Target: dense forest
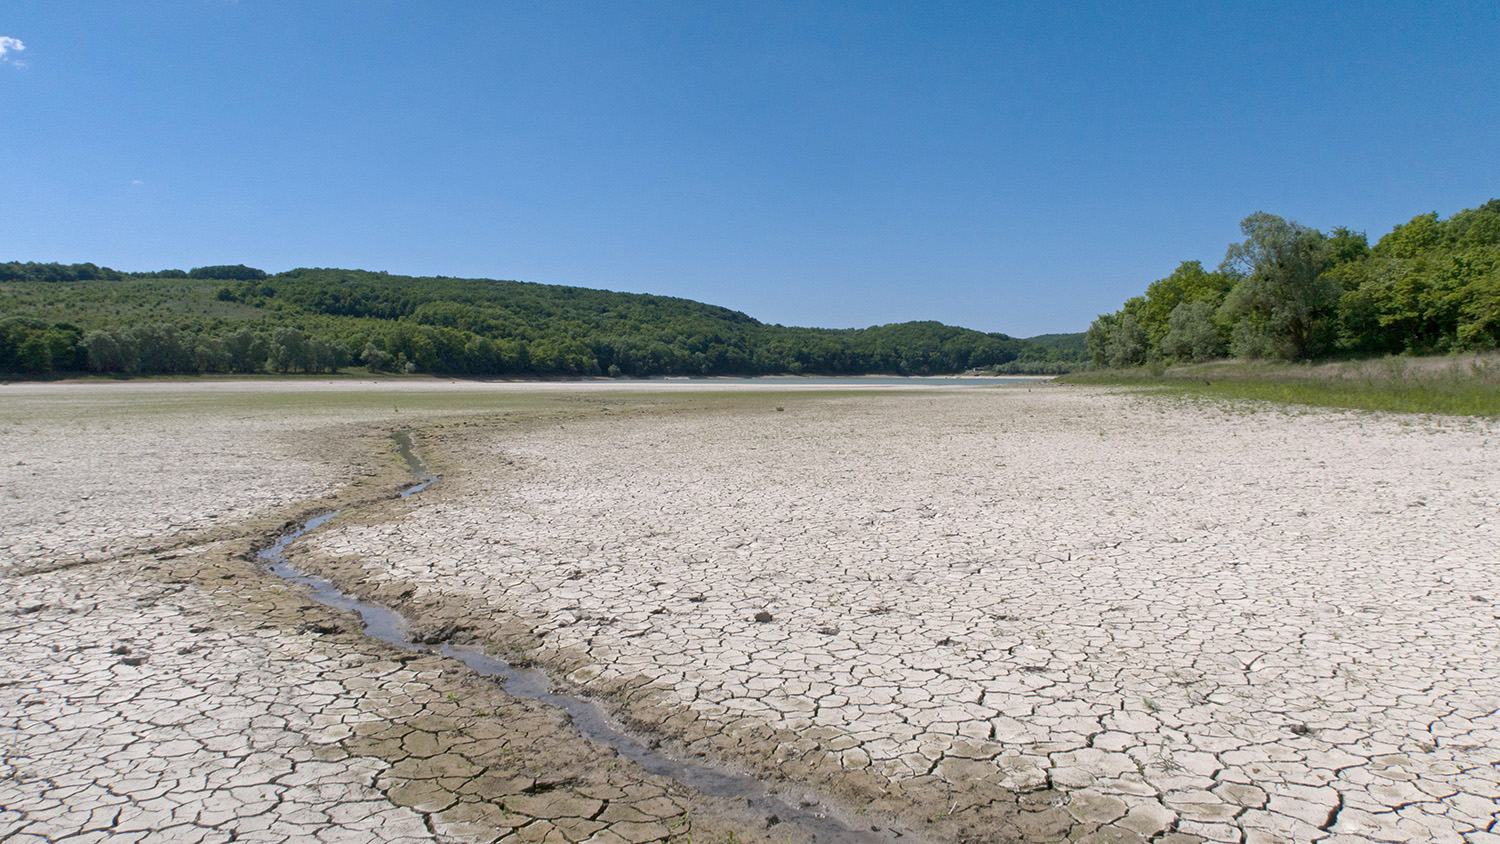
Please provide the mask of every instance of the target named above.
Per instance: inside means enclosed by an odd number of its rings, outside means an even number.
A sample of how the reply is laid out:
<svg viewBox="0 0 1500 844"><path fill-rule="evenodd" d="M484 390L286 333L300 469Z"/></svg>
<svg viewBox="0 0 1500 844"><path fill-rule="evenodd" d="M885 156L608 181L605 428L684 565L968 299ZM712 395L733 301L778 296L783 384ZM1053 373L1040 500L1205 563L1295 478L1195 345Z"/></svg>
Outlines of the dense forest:
<svg viewBox="0 0 1500 844"><path fill-rule="evenodd" d="M0 372L40 376L58 373L323 373L354 365L382 372L485 376L605 376L819 374L942 374L986 367L1008 372L1053 372L1078 367L1085 353L1066 344L1047 345L925 321L841 330L769 326L737 311L682 299L510 281L408 277L358 270L300 269L274 275L241 264L132 274L89 264L0 263Z"/></svg>
<svg viewBox="0 0 1500 844"><path fill-rule="evenodd" d="M1087 347L1094 365L1119 368L1175 361L1195 362L1222 357L1300 360L1410 353L1428 354L1500 348L1500 198L1441 220L1435 212L1416 217L1369 245L1366 234L1339 227L1326 233L1259 211L1240 223L1245 240L1230 246L1223 262L1212 272L1197 261L1184 261L1172 274L1149 285L1144 295L1128 300L1120 311L1100 316L1087 331Z"/></svg>

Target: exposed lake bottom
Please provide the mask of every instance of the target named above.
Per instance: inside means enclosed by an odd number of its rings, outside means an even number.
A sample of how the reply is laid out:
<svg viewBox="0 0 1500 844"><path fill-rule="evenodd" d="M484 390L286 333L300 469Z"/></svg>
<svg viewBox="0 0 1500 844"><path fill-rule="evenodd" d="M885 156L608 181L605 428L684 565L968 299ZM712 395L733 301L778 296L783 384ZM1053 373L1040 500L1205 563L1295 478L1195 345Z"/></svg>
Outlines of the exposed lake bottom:
<svg viewBox="0 0 1500 844"><path fill-rule="evenodd" d="M243 383L224 393L178 385L31 385L0 404L7 455L0 483L0 837L21 840L684 842L810 841L812 833L741 800L715 800L583 737L563 708L512 694L457 662L467 654L547 673L535 691L600 703L609 728L670 759L743 774L792 807L839 817L847 828L913 829L926 841L1489 841L1500 805L1500 650L1495 615L1497 429L1485 421L1170 401L1058 386L792 393L647 391L388 384L371 393ZM253 549L291 523L339 510L285 549L295 566L411 620L409 649L363 635L364 624L266 571ZM407 428L444 480L403 500L394 492L418 485L392 456L390 430Z"/></svg>
<svg viewBox="0 0 1500 844"><path fill-rule="evenodd" d="M737 800L775 825L785 825L780 832L805 834L809 840L826 844L871 844L910 838L899 832L864 824L859 828L840 820L850 813L829 808L824 800L808 800L805 792L795 801L784 800L755 779L714 767L677 760L654 749L647 740L630 734L615 725L599 705L575 696L552 692L552 683L542 670L514 667L505 660L472 647L441 644L434 648L411 640L407 621L391 609L352 597L322 578L302 574L283 557L287 546L336 517L338 513L327 513L308 520L300 529L284 534L258 555L272 573L286 581L309 588L313 599L338 611L358 613L366 635L405 650L436 654L461 662L480 675L495 680L511 695L545 704L566 713L572 726L588 739L641 766L647 772L679 782L708 797ZM415 455L409 435L404 431L393 434L400 454L419 483L401 491L402 498L419 492L438 480Z"/></svg>

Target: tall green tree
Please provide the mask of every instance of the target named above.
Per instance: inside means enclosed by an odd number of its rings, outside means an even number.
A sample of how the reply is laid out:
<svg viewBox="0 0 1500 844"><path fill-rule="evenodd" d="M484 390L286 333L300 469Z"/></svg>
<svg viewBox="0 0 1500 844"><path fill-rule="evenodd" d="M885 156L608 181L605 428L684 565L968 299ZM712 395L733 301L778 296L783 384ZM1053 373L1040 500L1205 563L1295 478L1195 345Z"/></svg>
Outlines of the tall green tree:
<svg viewBox="0 0 1500 844"><path fill-rule="evenodd" d="M1179 305L1189 302L1207 302L1210 309L1217 309L1226 294L1234 286L1235 278L1222 272L1210 272L1205 270L1199 260L1183 261L1169 276L1151 283L1147 288L1144 299L1136 313L1136 317L1152 346L1159 350L1161 342L1169 332L1171 315Z"/></svg>
<svg viewBox="0 0 1500 844"><path fill-rule="evenodd" d="M1201 362L1222 356L1228 347L1215 320L1215 303L1209 300L1182 301L1173 310L1169 319L1169 330L1160 343L1160 351L1166 357L1193 362Z"/></svg>
<svg viewBox="0 0 1500 844"><path fill-rule="evenodd" d="M257 371L266 364L269 354L269 345L263 336L247 328L242 328L226 335L222 338L230 370L240 373L249 373Z"/></svg>
<svg viewBox="0 0 1500 844"><path fill-rule="evenodd" d="M1340 283L1342 293L1338 308L1340 344L1344 350L1358 354L1425 353L1492 348L1500 344L1500 305L1494 292L1500 287L1500 201L1492 200L1479 208L1460 211L1444 222L1435 213L1421 215L1393 229L1360 259L1336 266L1327 274Z"/></svg>
<svg viewBox="0 0 1500 844"><path fill-rule="evenodd" d="M1329 349L1333 335L1333 319L1341 290L1337 282L1323 275L1330 263L1327 238L1318 231L1263 211L1247 216L1240 226L1246 240L1230 246L1219 271L1239 279L1220 308L1219 317L1233 326L1231 336L1237 355L1304 359Z"/></svg>
<svg viewBox="0 0 1500 844"><path fill-rule="evenodd" d="M93 331L84 337L82 344L86 352L89 369L99 372L114 373L129 373L137 370L139 356L133 336L126 332Z"/></svg>
<svg viewBox="0 0 1500 844"><path fill-rule="evenodd" d="M273 333L269 348L268 364L271 369L283 373L295 370L310 371L308 343L307 335L298 328L277 328Z"/></svg>

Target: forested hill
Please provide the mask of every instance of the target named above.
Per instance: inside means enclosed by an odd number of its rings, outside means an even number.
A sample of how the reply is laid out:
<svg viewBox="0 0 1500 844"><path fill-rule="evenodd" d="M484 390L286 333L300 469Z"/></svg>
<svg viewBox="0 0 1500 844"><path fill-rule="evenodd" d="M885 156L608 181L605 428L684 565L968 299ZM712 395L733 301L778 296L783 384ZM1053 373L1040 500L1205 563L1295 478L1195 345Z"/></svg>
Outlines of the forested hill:
<svg viewBox="0 0 1500 844"><path fill-rule="evenodd" d="M1056 371L1077 363L1079 353L928 321L841 330L770 326L737 311L683 299L511 281L401 276L359 270L300 269L274 275L239 265L129 274L89 264L0 263L0 372L44 375L50 373L325 372L356 364L383 371L489 376L852 374L941 374L991 366L1010 371Z"/></svg>
<svg viewBox="0 0 1500 844"><path fill-rule="evenodd" d="M1229 246L1225 259L1215 270L1206 270L1199 261L1184 261L1173 273L1148 285L1144 295L1128 299L1121 310L1098 317L1086 335L1093 362L1101 366L1124 367L1179 361L1199 361L1226 356L1296 360L1409 353L1426 354L1500 348L1500 199L1492 199L1478 208L1462 210L1443 220L1435 213L1424 214L1394 228L1371 246L1365 233L1338 227L1326 233L1263 211L1250 215L1240 225L1246 240Z"/></svg>

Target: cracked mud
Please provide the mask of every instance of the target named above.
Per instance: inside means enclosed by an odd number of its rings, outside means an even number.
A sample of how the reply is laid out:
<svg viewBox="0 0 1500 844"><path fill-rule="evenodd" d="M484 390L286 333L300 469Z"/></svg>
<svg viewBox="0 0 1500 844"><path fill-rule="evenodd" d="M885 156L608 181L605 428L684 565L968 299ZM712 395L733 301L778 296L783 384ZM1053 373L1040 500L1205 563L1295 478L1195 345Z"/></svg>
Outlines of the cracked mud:
<svg viewBox="0 0 1500 844"><path fill-rule="evenodd" d="M311 542L327 559L358 558L366 577L413 589L412 600L463 608L455 618L526 617L538 640L526 652L581 687L622 700L640 721L671 734L690 752L721 753L880 802L919 805L954 835L984 824L997 787L1056 817L1036 837L1078 835L1077 824L1097 823L1149 837L1171 831L1219 841L1494 840L1500 740L1494 516L1500 472L1489 427L1357 414L1235 412L1054 390L825 400L774 412L595 419L552 430L459 435L431 444L449 487L398 521L336 528Z"/></svg>
<svg viewBox="0 0 1500 844"><path fill-rule="evenodd" d="M669 780L649 775L585 741L555 710L516 699L449 659L400 651L359 634L357 620L311 603L253 561L256 547L300 511L358 504L371 489L382 498L406 483L405 471L385 456L387 415L355 407L285 420L280 410L172 402L112 386L101 390L38 388L8 396L0 418L8 459L0 471L5 547L0 555L0 842L424 841L653 842L700 836L713 841L744 825L742 813L701 800Z"/></svg>
<svg viewBox="0 0 1500 844"><path fill-rule="evenodd" d="M1499 445L1488 422L1180 404L1095 391L1025 388L751 400L734 407L605 399L543 424L429 413L414 438L444 481L412 500L367 501L297 543L292 556L353 592L398 606L436 639L490 643L616 705L628 723L661 736L676 753L729 762L764 778L833 794L878 818L895 817L931 840L1500 841L1500 597L1494 590ZM271 426L265 418L153 413L101 422L58 420L49 395L6 406L0 667L0 840L185 840L635 840L786 837L770 818L748 821L581 741L558 714L515 699L437 657L406 655L354 634L350 620L308 603L247 563L250 547L225 526L286 517L309 500L402 485L372 438L413 418L360 409ZM98 450L57 448L84 428Z"/></svg>

